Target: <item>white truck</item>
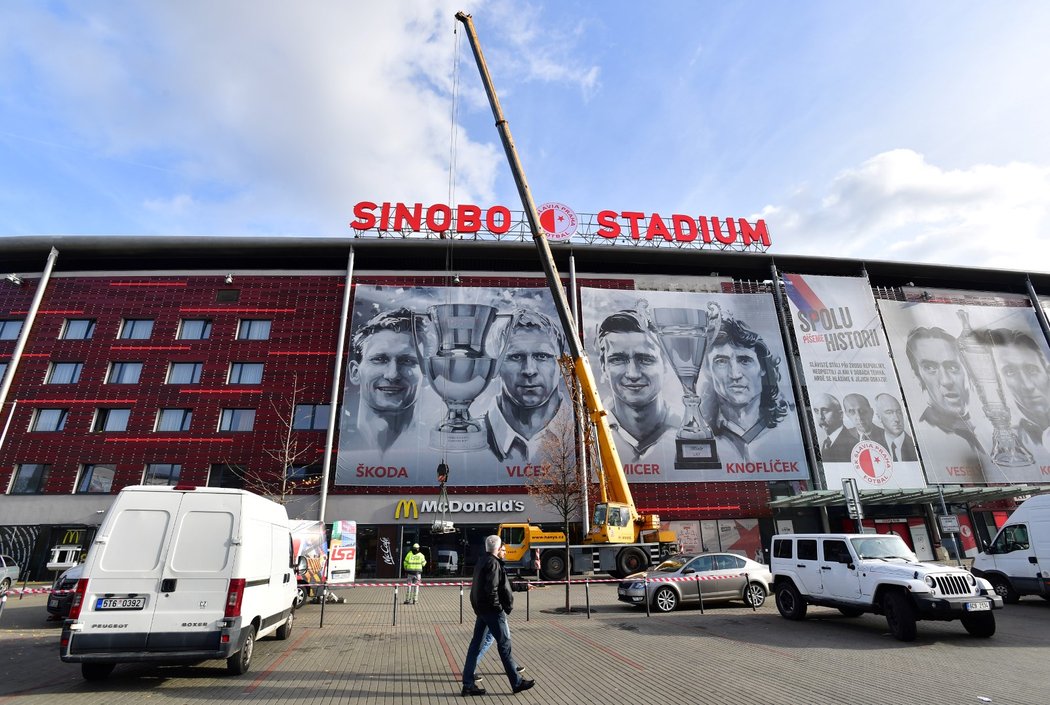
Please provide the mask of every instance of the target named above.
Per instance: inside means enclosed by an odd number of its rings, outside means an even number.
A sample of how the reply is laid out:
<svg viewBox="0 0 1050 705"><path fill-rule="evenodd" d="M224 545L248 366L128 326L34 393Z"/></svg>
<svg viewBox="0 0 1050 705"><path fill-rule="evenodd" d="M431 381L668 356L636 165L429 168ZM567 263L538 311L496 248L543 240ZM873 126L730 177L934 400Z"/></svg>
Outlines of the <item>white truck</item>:
<svg viewBox="0 0 1050 705"><path fill-rule="evenodd" d="M124 488L117 496L98 531L73 594L68 618L64 623L60 643L61 661L80 663L86 680L106 679L118 662L182 663L225 658L229 672L240 675L249 669L256 639L272 634L286 640L292 631L296 585L288 517L283 506L243 490L178 485L174 487L138 486Z"/></svg>
<svg viewBox="0 0 1050 705"><path fill-rule="evenodd" d="M1002 609L1003 601L988 582L960 568L920 562L899 536L870 534L795 534L774 536L771 549L771 566L776 604L781 615L789 620L803 620L810 604L836 608L845 617L857 617L864 613L884 615L892 635L903 642L915 640L917 620L961 621L967 632L976 637L991 637L995 632L994 609Z"/></svg>
<svg viewBox="0 0 1050 705"><path fill-rule="evenodd" d="M1022 595L1034 594L1050 601L1050 495L1038 495L1025 500L1014 512L998 533L986 551L978 554L974 559L973 570L975 574L988 580L1007 604L1016 603Z"/></svg>

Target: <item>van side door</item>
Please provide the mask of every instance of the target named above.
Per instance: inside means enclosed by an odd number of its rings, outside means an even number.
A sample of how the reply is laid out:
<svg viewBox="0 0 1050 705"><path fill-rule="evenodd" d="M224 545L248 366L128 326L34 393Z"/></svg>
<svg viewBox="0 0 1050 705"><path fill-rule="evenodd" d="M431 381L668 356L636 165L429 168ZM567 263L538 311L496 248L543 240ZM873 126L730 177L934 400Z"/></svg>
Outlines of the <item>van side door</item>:
<svg viewBox="0 0 1050 705"><path fill-rule="evenodd" d="M240 495L197 490L183 493L184 497L176 520L161 579L150 643L151 648L219 649L218 643L236 548L233 540L239 535Z"/></svg>

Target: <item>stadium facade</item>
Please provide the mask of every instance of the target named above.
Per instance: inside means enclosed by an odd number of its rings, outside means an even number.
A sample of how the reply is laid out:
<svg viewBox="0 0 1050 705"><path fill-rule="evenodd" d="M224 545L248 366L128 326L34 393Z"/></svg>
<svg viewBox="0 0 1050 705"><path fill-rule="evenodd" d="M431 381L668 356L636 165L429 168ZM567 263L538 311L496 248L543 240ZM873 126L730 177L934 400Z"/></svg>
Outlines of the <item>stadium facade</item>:
<svg viewBox="0 0 1050 705"><path fill-rule="evenodd" d="M395 576L401 546L415 542L469 556L500 521L556 522L559 517L526 490L552 446L575 434L571 400L556 362L564 347L533 243L501 225L499 237L416 231L403 216L398 228L347 238L119 237L5 237L0 284L0 425L0 552L15 556L32 577L45 577L48 554L56 544L86 547L119 488L140 483L237 486L280 498L296 518L357 521L359 575ZM1050 488L1050 358L1046 322L1050 274L769 254L749 245L769 238L763 224L669 217L667 226L612 213L597 236L551 243L640 510L661 515L689 550L729 550L760 557L775 532L854 528L843 494L844 481L859 490L863 530L898 533L924 558L940 556L942 513L957 518L962 551L972 554L988 541L1019 498ZM449 506L439 506L435 467L447 463ZM429 526L443 515L461 531L432 536ZM376 222L382 207L361 210Z"/></svg>

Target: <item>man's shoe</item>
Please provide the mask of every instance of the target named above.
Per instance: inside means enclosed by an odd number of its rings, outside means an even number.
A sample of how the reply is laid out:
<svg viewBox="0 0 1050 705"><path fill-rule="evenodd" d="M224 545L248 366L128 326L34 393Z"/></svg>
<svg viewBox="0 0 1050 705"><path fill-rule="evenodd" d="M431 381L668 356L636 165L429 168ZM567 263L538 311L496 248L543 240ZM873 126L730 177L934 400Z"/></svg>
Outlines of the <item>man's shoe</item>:
<svg viewBox="0 0 1050 705"><path fill-rule="evenodd" d="M480 682L484 680L484 677L481 675L476 675L475 678L475 683Z"/></svg>
<svg viewBox="0 0 1050 705"><path fill-rule="evenodd" d="M409 600L405 600L403 604L407 605L412 603L411 602L410 600Z"/></svg>
<svg viewBox="0 0 1050 705"><path fill-rule="evenodd" d="M484 695L486 692L486 690L476 685L472 685L470 686L463 686L461 693L462 696L471 696Z"/></svg>
<svg viewBox="0 0 1050 705"><path fill-rule="evenodd" d="M513 687L513 692L518 693L531 688L535 685L535 681L532 679L523 679L519 685Z"/></svg>
<svg viewBox="0 0 1050 705"><path fill-rule="evenodd" d="M517 673L522 673L525 671L525 667L520 665L519 664L516 668Z"/></svg>

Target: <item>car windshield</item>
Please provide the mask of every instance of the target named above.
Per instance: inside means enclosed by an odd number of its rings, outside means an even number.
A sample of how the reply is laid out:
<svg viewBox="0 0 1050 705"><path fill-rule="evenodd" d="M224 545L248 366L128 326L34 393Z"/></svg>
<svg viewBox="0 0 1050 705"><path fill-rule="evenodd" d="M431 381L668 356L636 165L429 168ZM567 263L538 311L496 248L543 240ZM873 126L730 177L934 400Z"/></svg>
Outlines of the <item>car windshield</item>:
<svg viewBox="0 0 1050 705"><path fill-rule="evenodd" d="M693 556L675 556L664 561L655 568L653 571L667 573L676 572L682 568Z"/></svg>
<svg viewBox="0 0 1050 705"><path fill-rule="evenodd" d="M917 558L900 537L892 534L874 537L852 538L851 542L860 559L890 559L897 558L917 563Z"/></svg>

